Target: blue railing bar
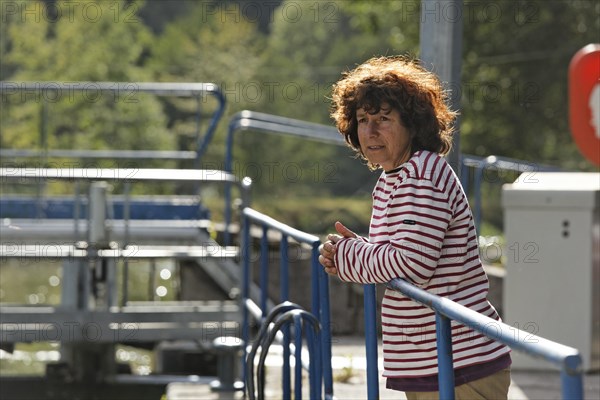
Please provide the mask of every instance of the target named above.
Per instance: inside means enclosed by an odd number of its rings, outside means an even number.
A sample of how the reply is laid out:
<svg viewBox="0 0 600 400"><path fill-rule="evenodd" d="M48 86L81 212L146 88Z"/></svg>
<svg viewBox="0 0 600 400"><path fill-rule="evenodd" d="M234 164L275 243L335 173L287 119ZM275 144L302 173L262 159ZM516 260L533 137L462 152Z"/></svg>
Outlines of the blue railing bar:
<svg viewBox="0 0 600 400"><path fill-rule="evenodd" d="M289 275L288 244L288 235L282 234L280 242L280 301L285 303L289 298ZM290 398L291 388L290 357L290 351L289 347L290 343L290 332L289 325L282 327L283 341L283 357L282 380L282 398Z"/></svg>
<svg viewBox="0 0 600 400"><path fill-rule="evenodd" d="M249 262L250 257L243 257L243 268L242 301L242 314L243 320L242 335L242 339L244 339L244 343L249 343L249 333L250 315L257 321L261 321L264 317L264 314L259 305L250 298L250 260ZM277 343L283 345L284 341L284 336L279 334L276 338ZM304 369L308 370L309 366L308 364L303 364ZM290 344L289 346L293 351L294 345ZM246 351L244 346L244 359L246 356ZM242 251L247 251L245 246L243 246ZM248 233L248 239L249 237L249 231Z"/></svg>
<svg viewBox="0 0 600 400"><path fill-rule="evenodd" d="M320 319L320 297L319 282L318 275L319 277L319 272L322 268L319 263L318 259L319 255L318 248L320 244L314 243L312 247L311 256L311 275L314 279L311 279L311 301L312 313Z"/></svg>
<svg viewBox="0 0 600 400"><path fill-rule="evenodd" d="M220 90L217 89L210 92L215 96L218 103L218 108L213 114L210 120L209 125L204 136L201 139L198 135L198 142L196 150L196 158L195 167L198 168L200 167L200 159L206 150L213 137L217 127L217 125L223 114L224 114L226 101L224 95Z"/></svg>
<svg viewBox="0 0 600 400"><path fill-rule="evenodd" d="M224 169L228 171L232 171L233 154L233 139L236 132L242 130L258 130L275 133L285 133L318 141L340 145L344 143L342 138L335 130L332 132L330 127L323 125L322 131L317 131L313 128L308 129L302 127L277 124L269 122L252 120L247 119L241 120L234 120L230 123L226 146L226 151L224 163ZM337 136L331 136L335 133Z"/></svg>
<svg viewBox="0 0 600 400"><path fill-rule="evenodd" d="M295 399L302 399L302 338L302 325L301 316L298 314L294 314L293 317L294 321L295 333L294 343L295 347L294 358L295 356L295 368L294 387ZM310 371L310 365L309 368Z"/></svg>
<svg viewBox="0 0 600 400"><path fill-rule="evenodd" d="M367 395L368 399L379 399L379 387L377 383L379 379L377 359L378 355L377 332L377 322L376 317L377 313L376 294L376 286L372 284L363 285L364 295L364 309L365 331L365 339L367 370L366 372L368 385L367 388Z"/></svg>
<svg viewBox="0 0 600 400"><path fill-rule="evenodd" d="M529 163L519 160L494 156L493 155L478 160L475 165L475 158L467 156L463 158L463 163L469 164L475 168L474 185L474 222L477 234L481 233L482 208L481 189L484 172L487 167L491 167L502 170L510 170L522 172L533 172L558 170L558 168L543 165L539 165L535 163Z"/></svg>
<svg viewBox="0 0 600 400"><path fill-rule="evenodd" d="M323 362L323 374L324 396L327 400L333 397L333 375L331 362L326 361L332 359L332 344L331 331L330 310L329 301L323 301L321 304L321 310L320 319L322 327L322 332L321 351ZM319 268L319 285L320 295L322 299L329 299L329 280L327 273L321 268Z"/></svg>
<svg viewBox="0 0 600 400"><path fill-rule="evenodd" d="M316 300L313 294L312 302L317 308L315 312L317 320L325 328L319 336L318 351L319 362L317 378L319 385L323 384L325 397L329 399L333 398L333 384L331 362L330 310L328 302L329 295L328 276L318 264L318 248L320 244L319 238L290 227L263 214L250 208L244 208L242 211L244 226L249 228L251 221L265 227L279 231L282 235L281 241L282 275L281 287L284 288L287 274L283 265L289 265L287 250L283 250L287 245L290 237L302 243L308 243L312 245L311 262L311 272L314 277L312 285L313 293L317 293ZM265 315L256 304L250 299L246 297L244 305L258 320ZM244 287L248 286L244 293L249 293L249 283L245 283L249 278L249 262L243 265L246 270L244 274ZM244 242L244 254L249 254L249 242ZM301 361L303 368L310 370L310 366ZM281 333L281 341L285 341L284 328ZM284 352L291 347L284 344ZM248 235L246 240L249 240L249 230L243 235Z"/></svg>
<svg viewBox="0 0 600 400"><path fill-rule="evenodd" d="M238 113L232 117L229 124L227 133L224 165L224 169L229 172L233 172L233 146L235 133L239 130L257 129L275 133L286 133L332 143L340 145L344 145L344 140L334 127L317 124L299 120L249 111L246 110ZM224 197L225 204L231 204L231 198L230 187L225 186ZM231 218L231 212L226 209L224 215L226 225L228 226ZM225 243L227 246L229 238L226 236Z"/></svg>
<svg viewBox="0 0 600 400"><path fill-rule="evenodd" d="M268 273L269 259L268 236L268 228L265 224L262 227L262 235L260 244L261 248L260 261L260 268L259 277L260 287L264 289L260 293L260 307L262 311L263 320L266 315L268 310L267 306L268 292L265 288L268 288Z"/></svg>
<svg viewBox="0 0 600 400"><path fill-rule="evenodd" d="M249 329L250 321L249 314L251 306L249 303L253 303L250 299L250 280L251 282L250 271L251 244L250 237L250 224L247 218L243 217L241 219L241 256L242 278L241 289L242 289L240 306L242 313L242 339L244 344L242 354L242 376L243 382L247 382L247 373L245 360L247 355L247 348L246 344L249 343L250 334Z"/></svg>
<svg viewBox="0 0 600 400"><path fill-rule="evenodd" d="M281 327L293 320L295 328L295 346L294 353L296 358L295 369L295 394L296 398L301 399L301 390L302 372L303 364L301 356L302 338L302 329L305 321L311 325L313 329L317 334L317 340L321 339L320 335L321 327L317 318L313 315L297 307L296 309L292 309L282 314L274 323L272 327L269 324L269 334L266 343L261 343L262 350L259 360L258 378L259 390L259 395L263 390L262 386L264 382L263 376L264 372L264 363L269 348L280 332ZM309 358L313 365L312 360L317 361L317 355L314 351L318 349L309 346ZM271 320L273 311L267 317L268 324ZM261 332L266 329L264 324L261 328ZM285 307L288 305L284 304L277 307ZM298 397L298 390L300 394Z"/></svg>
<svg viewBox="0 0 600 400"><path fill-rule="evenodd" d="M304 120L300 120L292 118L271 114L248 110L243 110L233 115L231 119L249 119L253 120L271 122L284 125L296 126L309 128L320 129L324 127L335 130L333 127L317 123L309 122Z"/></svg>
<svg viewBox="0 0 600 400"><path fill-rule="evenodd" d="M254 378L253 374L254 366L254 359L260 346L263 350L265 358L266 352L273 340L278 338L278 333L279 327L289 326L289 318L291 314L287 314L290 311L300 309L299 305L289 302L285 302L276 306L265 316L265 320L259 330L256 340L253 344L247 357L244 357L245 362L243 364L245 378L251 378L244 381L247 385L246 390L252 400L254 397ZM260 382L263 377L262 371L264 366L264 361L263 354L261 354L262 362L259 362L259 382L261 385L261 393L264 382ZM253 310L260 319L261 311L252 301L248 299L247 302L251 303L248 308ZM287 323L275 325L281 321L275 319L282 314L286 314L282 321L287 322ZM277 325L274 335L269 342L268 332L270 336Z"/></svg>
<svg viewBox="0 0 600 400"><path fill-rule="evenodd" d="M321 323L321 297L319 273L322 269L319 263L318 258L320 254L318 248L321 242L316 242L312 244L311 259L311 277L312 275L311 284L312 306L312 314L316 316ZM309 379L312 372L311 387L311 399L318 398L314 396L313 389L313 385L317 385L317 381L318 379L319 395L321 392L321 379L320 381L321 370L320 365L323 361L319 358L311 358L310 363L311 368L309 371ZM307 342L311 345L313 339L310 334L310 332L307 332Z"/></svg>
<svg viewBox="0 0 600 400"><path fill-rule="evenodd" d="M437 296L420 289L401 279L393 279L388 286L437 311L449 318L455 320L515 349L525 352L533 356L540 356L560 366L564 365L572 369L578 369L579 365L571 363L579 356L579 351L574 348L557 343L525 331L520 331L506 324L480 314L475 311L443 297ZM527 337L527 341L519 337L521 333ZM573 374L580 371L573 370Z"/></svg>
<svg viewBox="0 0 600 400"><path fill-rule="evenodd" d="M401 279L394 279L388 283L388 287L398 291L453 320L461 323L483 334L512 348L526 353L534 357L543 358L559 366L564 374L571 377L566 379L572 387L567 389L563 387L563 392L567 391L579 394L583 393L582 382L581 358L578 350L509 326L504 323L495 320L443 297L437 296L420 289ZM522 339L527 336L527 341Z"/></svg>
<svg viewBox="0 0 600 400"><path fill-rule="evenodd" d="M135 150L43 150L21 149L0 149L0 157L5 158L15 157L16 158L31 158L43 156L49 158L65 158L88 159L156 159L167 160L190 159L195 159L197 153L193 151Z"/></svg>
<svg viewBox="0 0 600 400"><path fill-rule="evenodd" d="M455 396L454 389L455 385L454 378L452 344L451 327L451 320L440 313L436 311L436 334L438 369L439 373L438 377L440 398L447 400L454 400Z"/></svg>
<svg viewBox="0 0 600 400"><path fill-rule="evenodd" d="M560 374L561 378L561 393L563 399L584 399L584 395L583 388L582 378L581 374L575 374L569 373L566 369L562 369ZM570 369L576 368L573 365Z"/></svg>
<svg viewBox="0 0 600 400"><path fill-rule="evenodd" d="M462 155L462 164L469 167L476 167L493 165L499 169L510 170L521 172L534 171L534 172L541 171L557 171L562 169L555 166L533 162L501 156L492 155L485 157L480 157L469 155Z"/></svg>
<svg viewBox="0 0 600 400"><path fill-rule="evenodd" d="M289 300L289 275L288 244L288 237L286 234L282 234L280 241L280 301L283 302Z"/></svg>
<svg viewBox="0 0 600 400"><path fill-rule="evenodd" d="M293 228L251 208L245 208L242 213L253 221L263 224L272 229L275 229L299 242L310 244L321 241L318 237L314 235L306 233L297 229Z"/></svg>
<svg viewBox="0 0 600 400"><path fill-rule="evenodd" d="M306 340L309 351L310 358L309 371L310 393L310 399L322 399L322 366L323 360L321 357L321 349L320 345L321 343L320 330L314 331L310 329L306 331Z"/></svg>
<svg viewBox="0 0 600 400"><path fill-rule="evenodd" d="M290 398L291 392L291 378L290 359L291 355L290 346L290 332L289 325L285 325L287 326L282 327L283 341L283 356L282 379L282 397L285 399Z"/></svg>
<svg viewBox="0 0 600 400"><path fill-rule="evenodd" d="M260 308L254 301L250 299L246 299L243 303L245 309L255 320L259 321L263 318L263 314ZM275 342L283 346L284 340L284 334L278 333L275 340ZM302 362L303 368L308 371L309 367L309 363ZM295 347L294 344L290 344L289 347L290 351L294 351Z"/></svg>
<svg viewBox="0 0 600 400"><path fill-rule="evenodd" d="M231 126L234 130L241 129L258 129L278 133L285 133L327 142L340 145L345 145L344 139L334 127L327 125L315 123L284 117L245 110L234 115L231 120Z"/></svg>

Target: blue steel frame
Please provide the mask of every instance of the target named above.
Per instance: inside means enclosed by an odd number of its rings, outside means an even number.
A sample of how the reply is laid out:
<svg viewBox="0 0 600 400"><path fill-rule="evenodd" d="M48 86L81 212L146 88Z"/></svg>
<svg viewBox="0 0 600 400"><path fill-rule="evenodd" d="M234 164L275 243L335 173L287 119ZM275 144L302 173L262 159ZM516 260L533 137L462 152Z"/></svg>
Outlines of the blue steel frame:
<svg viewBox="0 0 600 400"><path fill-rule="evenodd" d="M346 144L341 134L333 127L274 115L245 110L236 114L230 119L226 141L226 146L223 170L233 173L233 155L234 139L237 132L243 130L249 130L290 135L345 147ZM507 170L521 172L556 171L561 169L556 167L504 157L493 156L483 157L461 154L460 159L460 178L464 191L468 192L470 188L470 169L474 171L472 190L473 202L473 212L476 230L479 234L482 220L482 185L485 180L485 169ZM231 193L226 185L224 194L226 205L231 202ZM231 215L227 212L224 217L227 227L231 219ZM225 231L225 245L230 244L229 233Z"/></svg>
<svg viewBox="0 0 600 400"><path fill-rule="evenodd" d="M558 171L562 169L547 165L534 163L505 157L500 157L492 155L484 158L467 155L461 155L461 161L460 180L464 191L468 192L470 180L469 168L474 169L473 184L473 213L476 232L480 233L481 224L483 212L482 209L482 194L481 190L485 177L485 170L490 169L504 171L514 171L522 173L531 173L531 179L535 179L534 175L536 172L549 171ZM527 179L526 175L523 179Z"/></svg>
<svg viewBox="0 0 600 400"><path fill-rule="evenodd" d="M228 129L224 162L224 171L233 172L233 151L235 134L239 131L244 130L250 130L291 135L332 144L343 145L345 143L342 137L335 128L329 126L268 114L245 110L236 114L231 118ZM231 195L229 187L225 185L224 200L226 205L231 203ZM224 216L226 226L228 227L231 220L231 215L227 209ZM227 228L224 234L224 242L226 245L230 244L230 236Z"/></svg>
<svg viewBox="0 0 600 400"><path fill-rule="evenodd" d="M436 324L439 372L438 376L440 399L454 400L454 378L452 354L451 319L459 322L485 335L490 338L505 344L515 350L527 353L532 356L546 359L561 368L562 395L563 399L583 399L583 391L581 358L578 350L514 328L478 313L453 301L427 292L401 279L394 279L388 283L388 288L395 290L434 310L436 315ZM376 335L376 325L366 321L375 319L374 315L367 315L377 312L368 307L365 311L365 330ZM377 350L375 341L375 347L370 353L376 356L367 358L367 364L377 365ZM378 387L378 377L368 376L369 394L372 387ZM531 339L526 342L521 340L521 334L526 335ZM365 292L365 296L374 296L374 293Z"/></svg>
<svg viewBox="0 0 600 400"><path fill-rule="evenodd" d="M242 214L242 266L243 270L242 295L242 339L247 345L250 341L250 311L255 310L256 306L250 297L251 264L250 266L251 252L250 225L256 224L262 227L260 266L259 280L261 284L260 299L260 311L253 315L264 322L269 310L267 308L267 289L265 285L268 280L268 254L267 235L270 229L281 233L281 256L280 270L281 275L280 302L285 302L289 300L289 283L288 274L289 262L287 254L288 239L292 238L298 242L307 244L311 246L311 311L321 325L321 336L313 338L308 337L309 347L319 342L320 352L316 352L321 359L321 367L314 368L318 376L312 377L311 382L319 387L319 391L311 387L320 399L321 375L323 384L324 397L328 399L333 398L333 382L331 360L331 332L328 276L318 262L320 241L318 237L298 230L273 219L250 208L244 208ZM282 329L284 338L283 393L283 398L290 398L289 327ZM243 380L247 381L247 372L246 363L243 363ZM300 351L301 343L296 343L296 352ZM246 359L246 347L244 346L244 359Z"/></svg>
<svg viewBox="0 0 600 400"><path fill-rule="evenodd" d="M295 329L295 383L294 390L296 399L302 399L302 335L305 324L311 329L306 330L306 340L311 361L309 365L309 391L311 399L321 399L322 374L321 367L321 325L316 317L296 304L288 302L283 302L271 310L265 319L246 359L246 374L247 394L251 400L256 398L254 379L254 362L259 346L261 351L257 368L257 379L258 399L264 398L265 370L265 361L269 348L279 331L283 332L292 323ZM283 391L283 398L290 398L289 382L283 380L288 385Z"/></svg>

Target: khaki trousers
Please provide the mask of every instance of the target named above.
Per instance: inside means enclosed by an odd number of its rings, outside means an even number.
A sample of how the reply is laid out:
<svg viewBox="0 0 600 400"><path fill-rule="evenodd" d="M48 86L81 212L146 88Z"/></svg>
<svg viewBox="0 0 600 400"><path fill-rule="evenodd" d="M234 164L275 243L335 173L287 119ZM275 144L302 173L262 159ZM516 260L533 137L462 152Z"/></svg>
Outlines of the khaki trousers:
<svg viewBox="0 0 600 400"><path fill-rule="evenodd" d="M507 368L489 376L473 381L455 387L455 400L506 400L510 383L510 369ZM439 400L439 392L406 392L407 400Z"/></svg>

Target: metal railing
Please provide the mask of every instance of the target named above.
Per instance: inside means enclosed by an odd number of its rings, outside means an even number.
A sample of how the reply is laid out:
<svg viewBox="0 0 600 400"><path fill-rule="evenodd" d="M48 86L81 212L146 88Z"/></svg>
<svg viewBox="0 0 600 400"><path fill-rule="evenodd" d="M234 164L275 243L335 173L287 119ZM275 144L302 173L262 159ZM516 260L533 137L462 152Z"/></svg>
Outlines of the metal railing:
<svg viewBox="0 0 600 400"><path fill-rule="evenodd" d="M482 200L482 189L484 182L489 181L486 177L486 172L495 171L502 173L510 171L524 174L521 178L535 183L535 175L537 172L550 171L558 171L560 168L553 166L525 161L516 159L491 155L487 157L478 157L470 155L461 155L461 168L459 177L464 191L468 194L472 182L473 214L476 231L479 235L481 232L481 225L483 217ZM493 183L505 183L498 181L499 179L493 178Z"/></svg>
<svg viewBox="0 0 600 400"><path fill-rule="evenodd" d="M284 332L284 340L288 342L290 323L294 328L294 355L295 361L294 372L294 394L296 399L302 399L302 346L303 334L305 334L309 353L310 363L308 367L309 373L309 391L311 399L321 399L322 374L321 349L321 325L314 315L302 309L299 305L289 302L283 302L272 309L265 319L246 359L246 374L247 394L251 400L258 399L263 400L265 389L265 363L269 348L276 338L279 332ZM260 347L261 351L257 368L257 392L255 392L254 361ZM289 398L289 371L286 371L287 376L283 379L287 386L283 391L283 398ZM285 365L289 365L289 356L284 361ZM306 324L309 329L304 328Z"/></svg>
<svg viewBox="0 0 600 400"><path fill-rule="evenodd" d="M560 367L563 399L583 399L583 391L581 358L578 350L517 329L476 312L451 300L432 294L405 281L397 278L389 282L387 286L430 308L435 311L438 361L438 377L440 398L446 400L454 400L454 374L452 352L451 320L461 323L488 337L504 344L515 350L526 353L532 356L543 358ZM368 375L369 399L378 397L378 376ZM367 342L367 347L374 346L370 353L376 357L367 357L367 366L377 366L377 344ZM376 324L365 322L365 330L370 331L372 335L376 335ZM367 321L367 315L375 313L374 308L365 309L365 321ZM531 340L526 341L518 340L525 335ZM372 296L375 303L374 291L368 296ZM371 320L375 319L375 315L370 315Z"/></svg>
<svg viewBox="0 0 600 400"><path fill-rule="evenodd" d="M346 147L346 143L335 127L258 112L245 110L236 114L230 119L226 141L226 146L223 170L233 173L233 162L234 140L237 132L250 130L261 132L282 134L300 137L310 140ZM460 170L456 171L459 176L464 190L474 200L472 209L477 233L481 233L481 224L483 219L482 198L482 190L484 183L489 182L485 173L493 170L505 172L512 171L520 173L530 173L529 177L534 180L536 172L561 170L558 167L505 157L497 156L480 157L466 154L462 154L460 158ZM225 203L231 202L231 195L226 187L225 192ZM224 216L226 225L230 222L231 216L227 214ZM225 243L229 243L227 232Z"/></svg>
<svg viewBox="0 0 600 400"><path fill-rule="evenodd" d="M195 169L200 167L200 160L215 133L218 124L224 113L226 102L225 97L216 84L210 83L169 83L147 82L68 82L46 81L34 82L0 81L0 95L4 100L18 94L25 98L31 94L37 94L41 100L41 121L40 143L41 149L0 149L0 157L32 158L36 157L45 159L50 158L96 159L147 159L176 160L193 160ZM109 92L116 96L123 96L130 98L138 93L145 93L160 96L187 97L196 99L196 147L194 151L136 150L77 150L47 149L46 127L48 118L48 103L57 101L64 96L72 96L72 92L82 92L89 98L93 99L97 97L98 93ZM201 105L205 96L213 96L217 102L217 107L212 114L205 132L201 133Z"/></svg>
<svg viewBox="0 0 600 400"><path fill-rule="evenodd" d="M325 398L333 398L333 384L331 360L331 337L328 276L320 266L318 261L319 253L318 248L321 243L318 237L298 230L273 219L250 208L244 208L242 214L242 268L243 272L242 283L242 339L247 345L250 341L250 313L257 320L265 324L271 323L266 319L268 312L268 296L267 289L269 266L268 234L271 229L281 234L280 245L280 302L287 302L289 298L289 265L288 248L290 238L302 244L310 245L311 251L311 314L315 316L321 327L321 335L315 339L320 347L318 375L321 376L312 383L319 388L310 387L316 398L321 398L322 390ZM259 306L252 300L250 291L251 273L251 247L250 228L252 224L259 225L262 229L262 235L260 245L260 271L259 275L260 289ZM283 390L282 398L290 399L290 334L288 329L283 327L283 355L284 359L282 385ZM249 379L245 362L243 368L243 376L245 382ZM295 380L295 390L301 385L301 380ZM244 359L246 359L246 347L244 347ZM296 366L300 364L300 360L296 358ZM309 362L315 362L312 357ZM321 390L321 381L323 386Z"/></svg>
<svg viewBox="0 0 600 400"><path fill-rule="evenodd" d="M339 145L344 145L344 140L335 128L325 125L308 122L300 120L282 117L274 115L245 110L234 115L231 119L228 128L224 164L224 170L233 174L233 157L234 139L237 132L247 130L252 130L261 132L285 134L306 138L312 140ZM224 197L225 204L231 203L231 197L230 190L226 186ZM226 226L230 226L231 214L225 214L224 217ZM225 245L230 242L228 230L225 231Z"/></svg>
<svg viewBox="0 0 600 400"><path fill-rule="evenodd" d="M179 244L164 246L151 245L143 246L131 242L131 236L141 229L134 231L135 225L130 218L130 185L139 182L161 182L168 181L230 184L239 188L242 199L247 202L251 181L246 179L240 179L224 171L186 169L182 170L160 169L151 169L69 168L63 169L22 167L24 168L0 168L0 184L58 181L71 182L75 184L80 181L92 182L103 181L114 183L123 183L125 192L123 217L122 221L110 220L119 230L120 240L119 247L97 248L98 244L92 237L92 233L106 228L105 220L96 221L89 217L89 221L77 211L72 219L72 230L68 233L68 226L63 224L59 226L59 231L45 229L44 221L27 224L28 229L20 235L14 235L10 226L1 228L2 240L0 244L0 256L2 260L13 258L56 258L78 263L100 259L123 260L122 295L122 308L128 305L128 261L137 259L180 258L231 258L238 253L231 248L214 246L210 243L203 245L183 246ZM56 309L42 309L37 313L32 309L24 313L22 308L12 308L8 306L3 308L2 324L14 323L24 327L24 321L28 323L39 323L35 328L43 331L46 327L42 324L60 320L69 321L69 312L59 314ZM174 224L168 234L176 236L178 226L186 236L191 231L197 232L201 224ZM160 231L168 229L163 222L153 227L147 224L141 226L146 238L153 233L163 235ZM102 314L101 322L106 324L106 332L111 333L109 327L116 315L113 311ZM95 313L84 307L80 321L87 317L91 321L95 321ZM1 329L4 339L20 337L10 330ZM87 293L91 292L89 279L85 279L85 285L80 289ZM65 244L59 246L56 240L57 234L65 239ZM34 240L35 246L20 245L22 240L26 244L28 239ZM75 193L75 204L80 205L82 201L80 194ZM40 245L46 241L51 242L51 247ZM20 220L10 222L20 227ZM80 268L76 270L88 273L87 269ZM165 313L161 318L169 319L169 315ZM197 335L195 330L190 334Z"/></svg>

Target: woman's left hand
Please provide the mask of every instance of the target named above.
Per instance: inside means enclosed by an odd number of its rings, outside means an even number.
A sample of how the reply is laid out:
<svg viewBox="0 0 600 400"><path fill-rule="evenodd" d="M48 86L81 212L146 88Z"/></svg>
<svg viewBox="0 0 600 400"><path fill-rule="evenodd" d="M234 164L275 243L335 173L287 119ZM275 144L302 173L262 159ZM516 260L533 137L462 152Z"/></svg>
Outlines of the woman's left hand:
<svg viewBox="0 0 600 400"><path fill-rule="evenodd" d="M341 222L337 221L335 227L338 234L329 234L326 242L319 247L320 256L319 257L319 261L324 267L325 272L331 275L337 275L337 268L335 264L335 257L337 249L337 243L344 238L354 238L358 236L342 224Z"/></svg>

